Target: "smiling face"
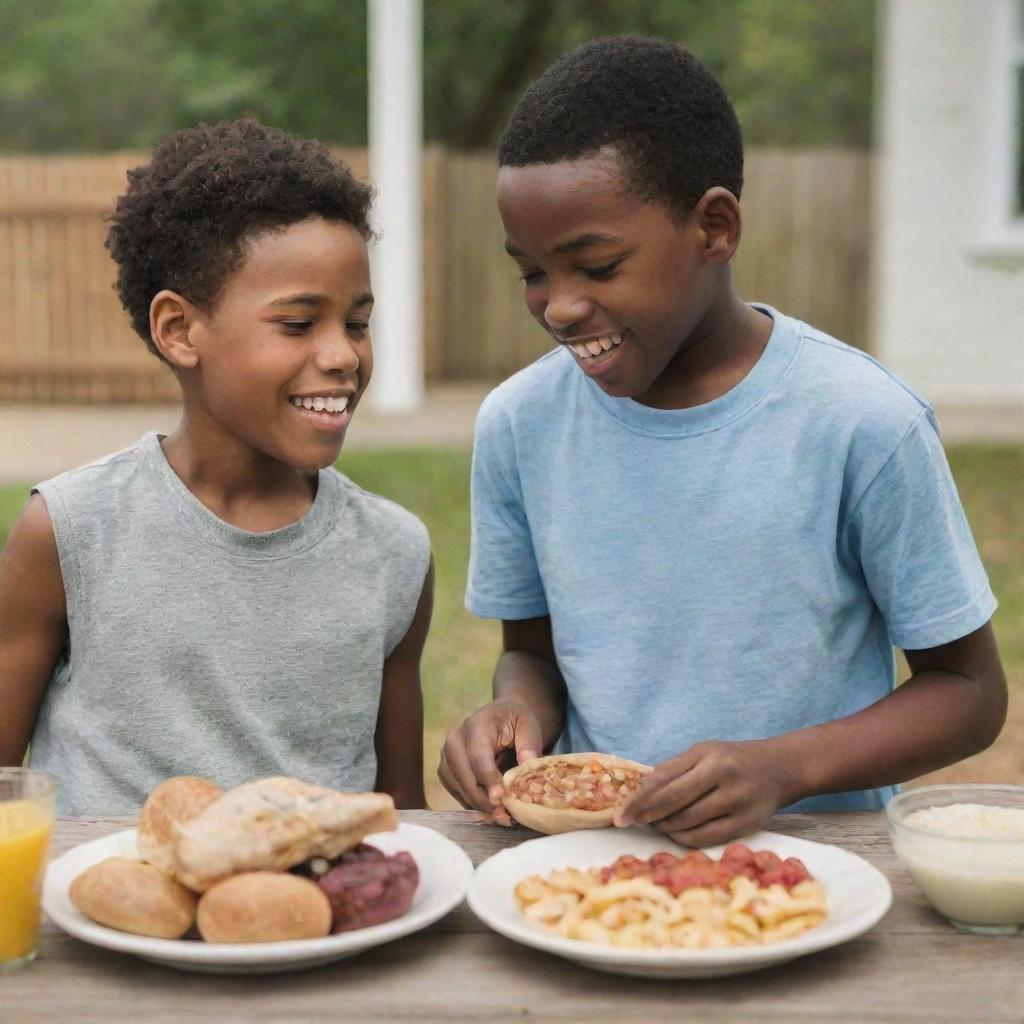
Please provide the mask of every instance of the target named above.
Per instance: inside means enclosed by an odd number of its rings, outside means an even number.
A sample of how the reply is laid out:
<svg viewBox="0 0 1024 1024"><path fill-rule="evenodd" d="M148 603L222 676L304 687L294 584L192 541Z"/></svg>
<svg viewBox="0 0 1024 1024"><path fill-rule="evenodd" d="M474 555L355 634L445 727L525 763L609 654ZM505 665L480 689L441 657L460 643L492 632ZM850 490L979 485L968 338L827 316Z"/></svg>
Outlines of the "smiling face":
<svg viewBox="0 0 1024 1024"><path fill-rule="evenodd" d="M228 279L211 310L195 310L187 328L190 350L185 367L179 357L171 359L181 368L188 416L220 444L233 444L301 470L311 471L331 465L338 457L348 424L373 371L369 319L373 303L366 241L354 226L317 217L257 235L247 243L245 264Z"/></svg>
<svg viewBox="0 0 1024 1024"><path fill-rule="evenodd" d="M556 340L570 348L580 368L610 395L644 400L663 388L675 372L686 372L676 364L719 294L717 271L729 257L708 244L707 225L702 217L705 200L683 221L659 201L644 201L630 192L615 153L606 151L589 157L555 163L500 168L498 180L498 206L506 232L506 248L522 270L525 301L532 315Z"/></svg>

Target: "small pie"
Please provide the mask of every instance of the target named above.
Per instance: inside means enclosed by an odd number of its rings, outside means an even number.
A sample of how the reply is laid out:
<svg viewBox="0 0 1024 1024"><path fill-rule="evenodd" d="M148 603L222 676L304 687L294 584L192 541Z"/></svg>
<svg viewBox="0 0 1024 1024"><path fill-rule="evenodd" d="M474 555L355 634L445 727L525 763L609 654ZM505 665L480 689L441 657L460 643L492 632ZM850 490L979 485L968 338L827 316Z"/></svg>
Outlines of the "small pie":
<svg viewBox="0 0 1024 1024"><path fill-rule="evenodd" d="M553 834L582 829L611 826L616 808L635 792L642 779L652 771L652 767L612 755L599 753L573 753L547 756L529 760L507 771L503 776L504 794L501 800L511 816L520 823L542 833Z"/></svg>

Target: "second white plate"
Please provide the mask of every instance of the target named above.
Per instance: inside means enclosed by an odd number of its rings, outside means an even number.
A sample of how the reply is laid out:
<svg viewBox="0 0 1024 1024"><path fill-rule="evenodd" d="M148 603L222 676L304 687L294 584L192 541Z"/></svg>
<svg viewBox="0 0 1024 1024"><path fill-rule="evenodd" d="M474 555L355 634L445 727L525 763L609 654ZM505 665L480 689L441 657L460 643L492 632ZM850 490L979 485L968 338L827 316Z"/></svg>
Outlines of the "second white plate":
<svg viewBox="0 0 1024 1024"><path fill-rule="evenodd" d="M624 853L646 858L663 849L680 855L682 849L652 829L631 828L578 831L531 840L486 859L477 869L468 894L469 905L483 922L508 938L595 969L618 974L668 978L698 978L732 974L761 969L848 941L873 927L891 907L892 890L885 876L862 858L838 847L764 831L739 840L754 849L770 849L782 857L797 856L826 888L830 902L829 915L821 925L790 939L768 945L698 950L631 950L557 936L532 925L521 913L514 896L514 888L523 877L566 867L605 866ZM720 856L723 846L707 850L712 857Z"/></svg>
<svg viewBox="0 0 1024 1024"><path fill-rule="evenodd" d="M86 868L111 856L138 857L134 828L77 846L49 864L44 885L43 909L62 930L83 941L176 968L211 973L247 974L297 970L352 956L421 929L442 917L462 901L474 872L468 855L456 844L431 828L404 823L395 831L366 837L366 841L388 854L404 850L412 854L420 871L420 881L411 909L403 916L385 923L322 938L251 944L215 944L194 940L170 940L129 934L95 923L84 916L69 900L70 881Z"/></svg>

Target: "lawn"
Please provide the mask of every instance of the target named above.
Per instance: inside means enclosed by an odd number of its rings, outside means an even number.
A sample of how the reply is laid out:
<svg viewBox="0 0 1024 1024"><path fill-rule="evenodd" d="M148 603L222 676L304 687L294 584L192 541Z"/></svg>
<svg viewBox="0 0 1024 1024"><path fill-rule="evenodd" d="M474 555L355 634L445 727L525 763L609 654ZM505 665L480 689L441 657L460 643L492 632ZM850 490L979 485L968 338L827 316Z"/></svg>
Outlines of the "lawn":
<svg viewBox="0 0 1024 1024"><path fill-rule="evenodd" d="M468 553L468 453L443 449L355 451L344 456L340 467L363 487L392 498L421 517L431 532L437 575L434 619L423 665L426 717L425 770L431 802L438 807L446 802L434 775L439 748L448 729L487 698L499 637L498 624L475 619L464 610L462 600ZM951 447L948 458L1000 605L994 621L1011 687L1011 716L1004 733L992 749L940 774L945 778L998 780L1024 783L1024 516L1024 451L1010 446L971 445ZM0 543L4 540L27 494L27 487L0 488Z"/></svg>

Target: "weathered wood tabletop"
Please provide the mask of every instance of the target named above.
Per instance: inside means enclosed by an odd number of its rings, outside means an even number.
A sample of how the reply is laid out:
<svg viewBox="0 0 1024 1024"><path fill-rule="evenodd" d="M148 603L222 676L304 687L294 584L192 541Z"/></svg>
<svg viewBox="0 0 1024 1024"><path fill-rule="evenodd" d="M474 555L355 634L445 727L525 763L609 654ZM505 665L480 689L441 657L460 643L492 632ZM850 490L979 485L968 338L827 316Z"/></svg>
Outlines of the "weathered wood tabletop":
<svg viewBox="0 0 1024 1024"><path fill-rule="evenodd" d="M512 942L488 930L464 904L431 927L361 955L304 972L255 976L218 976L183 972L84 944L45 923L37 962L0 978L0 1020L5 1024L117 1024L129 1022L192 1024L280 1024L297 1022L386 1021L625 1021L732 1021L757 1024L802 1022L1007 1022L1024 1023L1024 937L985 937L960 934L929 909L893 855L881 813L777 816L768 827L772 830L839 845L866 858L889 877L895 893L891 911L873 930L849 943L760 972L700 981L645 980L601 974ZM468 812L402 812L403 820L432 827L460 843L476 863L535 834L474 823ZM53 854L133 824L125 819L62 819L56 831Z"/></svg>

